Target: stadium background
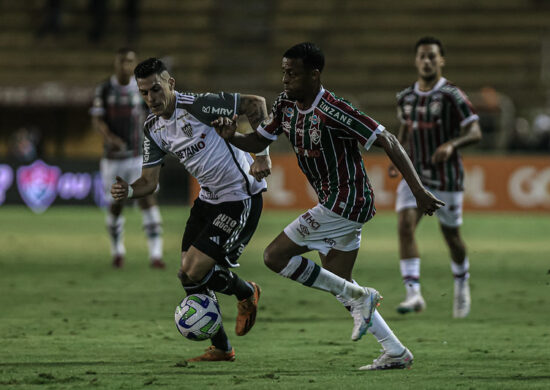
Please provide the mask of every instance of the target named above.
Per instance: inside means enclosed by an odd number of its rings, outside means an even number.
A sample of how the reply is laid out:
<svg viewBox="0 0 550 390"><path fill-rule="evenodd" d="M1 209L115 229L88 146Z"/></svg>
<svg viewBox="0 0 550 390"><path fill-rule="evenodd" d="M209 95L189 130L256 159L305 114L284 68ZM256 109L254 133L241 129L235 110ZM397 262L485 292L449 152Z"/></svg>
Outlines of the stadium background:
<svg viewBox="0 0 550 390"><path fill-rule="evenodd" d="M135 47L141 59L156 55L166 60L181 91L237 91L265 96L269 106L281 89L280 62L282 52L294 43L307 40L314 41L324 49L328 61L322 80L325 86L344 97L394 131L398 125L395 113L395 93L415 81L412 45L421 35L435 35L443 41L447 50L445 76L459 85L470 97L480 114L484 137L481 145L464 151L466 155L477 155L467 166L470 181L466 196L466 208L480 210L550 210L550 173L548 159L550 145L550 4L539 0L487 0L475 1L397 0L388 2L319 0L314 3L303 0L213 1L142 0L136 2L137 14L128 14L125 0L98 1L90 0L61 1L39 0L24 2L1 0L0 51L0 203L21 203L21 192L18 187L17 169L38 159L61 169L51 177L57 194L52 204L80 204L101 203L95 174L101 151L101 137L92 130L88 114L94 87L112 73L113 51L122 46ZM279 140L272 148L275 169L272 179L282 191L267 196L267 207L301 208L314 202L311 196L303 197L303 178L288 159L290 149L286 140ZM170 160L163 172L161 202L175 204L187 203L194 193L183 169ZM375 150L367 155L367 165L378 194L378 208L391 208L393 190L397 182L385 178L386 160ZM23 156L17 150L17 146L27 136L37 149ZM51 6L59 3L57 16Z"/></svg>
<svg viewBox="0 0 550 390"><path fill-rule="evenodd" d="M0 388L5 389L138 389L424 389L550 389L550 274L549 268L550 195L550 3L544 0L391 0L277 0L139 0L137 24L127 26L126 0L0 0ZM472 262L472 313L462 322L451 316L453 287L448 254L435 218L425 218L419 227L418 241L422 255L423 293L429 307L423 314L404 317L394 312L404 293L399 271L395 212L391 211L396 181L387 179L385 156L374 148L365 155L368 172L376 188L377 216L365 226L354 278L381 291L385 298L379 310L395 332L415 355L414 369L388 373L356 370L376 357L379 345L369 336L357 343L349 342L350 320L338 301L267 271L261 259L264 248L313 199L284 138L272 146L274 168L265 202L272 208L264 211L257 231L241 258L240 277L260 283L263 289L258 320L253 330L243 339L232 335L236 311L234 297L220 296L225 324L238 357L234 364L188 365L183 359L200 354L207 344L186 342L176 331L171 313L184 294L176 277L181 240L193 188L186 172L170 158L162 171L160 198L167 270L149 269L139 208L125 209L127 261L123 270L112 270L103 212L94 205L101 202L95 178L102 149L100 136L92 131L88 113L95 85L112 74L113 52L122 45L136 47L140 57L161 56L169 63L180 91L236 91L264 95L270 105L281 89L280 62L282 52L292 44L309 39L319 44L328 56L323 85L345 97L392 129L396 129L395 93L416 80L412 47L417 38L427 34L441 37L447 48L445 75L466 91L481 114L484 142L464 151L468 171L465 222L462 230ZM34 190L44 203L34 204L35 215L23 203L16 173L37 172ZM46 22L48 5L60 3L59 29ZM93 9L105 22L103 36L94 27Z"/></svg>

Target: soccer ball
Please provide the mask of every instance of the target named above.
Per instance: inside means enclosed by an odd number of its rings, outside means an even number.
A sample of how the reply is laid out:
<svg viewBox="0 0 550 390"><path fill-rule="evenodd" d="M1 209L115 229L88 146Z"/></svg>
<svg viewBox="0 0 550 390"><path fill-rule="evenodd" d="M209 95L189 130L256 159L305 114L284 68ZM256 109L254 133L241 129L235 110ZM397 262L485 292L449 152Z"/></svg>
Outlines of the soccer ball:
<svg viewBox="0 0 550 390"><path fill-rule="evenodd" d="M191 294L184 299L176 308L175 313L175 323L180 333L189 340L198 341L204 340L210 338L216 334L220 328L222 323L222 319L218 304L215 300L208 296L203 294Z"/></svg>

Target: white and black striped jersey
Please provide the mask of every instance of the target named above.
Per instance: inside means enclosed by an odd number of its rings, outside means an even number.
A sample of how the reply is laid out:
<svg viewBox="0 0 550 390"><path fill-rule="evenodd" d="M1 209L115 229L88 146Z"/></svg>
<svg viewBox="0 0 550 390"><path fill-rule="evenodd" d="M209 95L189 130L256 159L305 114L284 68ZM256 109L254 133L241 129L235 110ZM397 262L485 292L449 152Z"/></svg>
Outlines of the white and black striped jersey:
<svg viewBox="0 0 550 390"><path fill-rule="evenodd" d="M143 163L144 168L161 164L167 154L174 156L198 181L201 188L199 198L207 202L216 204L222 202L242 200L265 190L267 186L265 180L258 182L248 173L253 160L250 154L242 151L220 137L210 123L220 116L232 117L238 110L240 99L240 94L222 93L191 94L176 92L176 107L170 120L151 114L147 119L144 126Z"/></svg>

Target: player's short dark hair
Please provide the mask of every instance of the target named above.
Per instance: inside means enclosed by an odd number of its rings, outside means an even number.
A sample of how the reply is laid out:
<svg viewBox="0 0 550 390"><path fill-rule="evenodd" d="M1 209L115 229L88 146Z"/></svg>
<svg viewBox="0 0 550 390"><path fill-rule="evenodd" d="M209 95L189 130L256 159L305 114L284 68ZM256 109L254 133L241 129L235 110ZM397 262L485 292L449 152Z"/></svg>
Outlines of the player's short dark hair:
<svg viewBox="0 0 550 390"><path fill-rule="evenodd" d="M302 42L304 43L297 44L293 46L286 51L283 56L284 58L295 59L301 59L304 65L312 69L316 69L322 72L325 62L325 58L323 53L321 49L314 44L310 42Z"/></svg>
<svg viewBox="0 0 550 390"><path fill-rule="evenodd" d="M439 47L440 55L443 56L445 55L445 51L443 45L440 40L432 36L426 36L421 38L416 42L415 49L415 53L416 55L419 46L422 45L427 45L434 44L438 46Z"/></svg>
<svg viewBox="0 0 550 390"><path fill-rule="evenodd" d="M125 55L132 52L132 53L136 53L137 52L133 49L129 47L120 47L120 48L116 50L116 54L119 55Z"/></svg>
<svg viewBox="0 0 550 390"><path fill-rule="evenodd" d="M160 60L156 58L151 57L139 63L134 70L134 74L136 78L146 78L154 74L160 75L163 71L167 71L166 65Z"/></svg>

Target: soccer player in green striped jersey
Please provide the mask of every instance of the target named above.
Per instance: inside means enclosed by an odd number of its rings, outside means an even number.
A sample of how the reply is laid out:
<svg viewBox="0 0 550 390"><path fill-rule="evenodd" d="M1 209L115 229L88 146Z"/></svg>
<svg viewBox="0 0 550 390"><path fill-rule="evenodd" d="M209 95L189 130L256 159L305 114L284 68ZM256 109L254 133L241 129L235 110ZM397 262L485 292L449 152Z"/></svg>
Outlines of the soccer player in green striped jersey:
<svg viewBox="0 0 550 390"><path fill-rule="evenodd" d="M398 94L398 115L401 122L398 138L407 150L417 172L425 186L437 197L447 204L436 212L440 223L440 227L451 255L451 268L455 279L453 315L456 319L466 317L470 312L469 264L465 245L459 232L462 221L463 187L464 169L459 151L462 147L476 143L481 139L481 131L478 122L478 117L468 99L462 91L442 76L442 69L445 63L443 46L438 39L431 37L423 37L415 45L415 62L418 74L418 81ZM398 214L400 263L401 272L406 288L406 298L397 308L398 312L403 313L425 310L426 304L421 294L419 281L420 271L420 258L414 234L422 214L405 180L398 185L396 204L396 210ZM390 166L390 176L397 176L394 168Z"/></svg>
<svg viewBox="0 0 550 390"><path fill-rule="evenodd" d="M213 123L220 135L239 148L251 152L261 151L282 133L291 142L301 169L317 194L319 203L289 224L264 251L264 261L269 268L281 275L310 287L330 292L349 309L354 321L351 339L357 342L368 330L380 342L384 351L372 364L359 367L364 370L406 368L412 364L413 355L396 337L376 309L381 296L374 288L358 286L352 278L352 271L359 250L362 225L375 215L373 191L366 173L359 147L368 150L372 144L383 148L412 188L421 210L430 215L444 204L425 189L404 150L394 136L381 125L345 101L324 88L321 83L321 75L324 65L324 56L321 50L312 43L301 43L284 52L282 63L284 92L276 99L270 117L252 133L245 135L235 133L236 118L221 117ZM313 250L319 251L322 267L302 255Z"/></svg>

